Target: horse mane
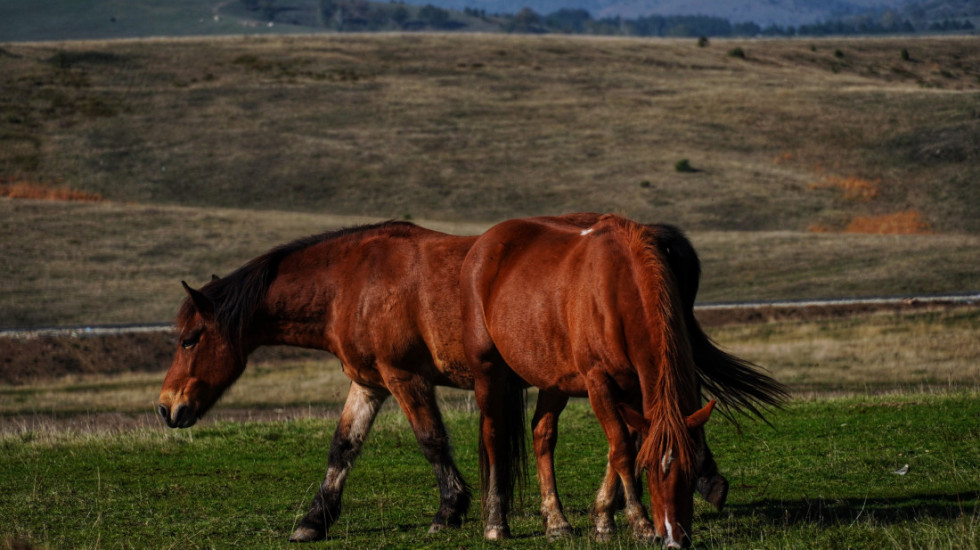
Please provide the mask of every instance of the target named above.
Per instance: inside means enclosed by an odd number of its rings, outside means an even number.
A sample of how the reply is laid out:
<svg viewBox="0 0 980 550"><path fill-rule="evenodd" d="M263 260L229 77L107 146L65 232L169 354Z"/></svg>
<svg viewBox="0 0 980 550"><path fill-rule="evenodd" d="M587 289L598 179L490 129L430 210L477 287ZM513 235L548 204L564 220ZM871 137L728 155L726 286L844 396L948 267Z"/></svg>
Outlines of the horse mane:
<svg viewBox="0 0 980 550"><path fill-rule="evenodd" d="M695 471L695 442L686 425L686 415L695 411L699 404L699 392L692 351L690 346L679 286L662 251L652 245L655 230L619 217L617 225L625 235L625 241L635 261L633 269L649 329L661 332L650 339L662 343L649 358L650 365L636 365L642 386L644 417L650 422L648 435L644 440L637 456L637 468L647 468L650 476L662 457L673 455L672 468L679 468L686 476L693 476Z"/></svg>
<svg viewBox="0 0 980 550"><path fill-rule="evenodd" d="M416 226L409 222L390 220L374 224L348 227L305 237L277 247L251 260L225 277L213 279L198 290L214 304L214 323L243 360L245 352L244 347L252 321L261 307L268 290L276 276L280 265L288 256L321 243L384 229L405 229ZM187 323L196 310L193 301L186 297L178 313L177 320L178 329Z"/></svg>

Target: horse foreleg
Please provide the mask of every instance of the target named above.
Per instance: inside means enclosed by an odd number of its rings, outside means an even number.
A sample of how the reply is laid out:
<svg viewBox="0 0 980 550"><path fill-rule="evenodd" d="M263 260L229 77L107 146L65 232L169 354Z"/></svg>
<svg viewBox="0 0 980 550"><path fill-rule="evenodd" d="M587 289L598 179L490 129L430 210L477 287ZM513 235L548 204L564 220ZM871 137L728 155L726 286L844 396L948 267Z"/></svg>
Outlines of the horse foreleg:
<svg viewBox="0 0 980 550"><path fill-rule="evenodd" d="M344 484L349 471L361 450L365 439L381 406L389 394L387 390L366 387L352 382L344 407L330 446L327 470L323 481L314 499L309 511L289 538L290 542L306 542L324 539L329 529L339 516L341 508L341 500Z"/></svg>
<svg viewBox="0 0 980 550"><path fill-rule="evenodd" d="M440 506L430 526L429 533L435 533L447 526L457 527L461 525L470 505L471 495L469 488L457 468L452 458L449 438L438 407L435 392L432 385L420 377L414 376L404 379L385 378L389 389L396 398L413 430L424 456L431 464L436 477L440 492Z"/></svg>
<svg viewBox="0 0 980 550"><path fill-rule="evenodd" d="M568 401L568 395L561 393L541 391L538 396L535 412L532 421L533 437L537 463L537 472L541 494L541 511L547 537L552 540L571 534L572 529L563 512L557 489L554 468L554 452L558 435L558 418Z"/></svg>
<svg viewBox="0 0 980 550"><path fill-rule="evenodd" d="M600 542L608 541L615 531L614 513L618 508L622 508L622 487L618 473L613 468L610 462L607 462L606 469L603 480L590 513L595 537Z"/></svg>
<svg viewBox="0 0 980 550"><path fill-rule="evenodd" d="M615 530L614 512L625 508L625 494L619 476L608 462L602 484L596 498L596 502L591 512L591 516L595 530L596 538L601 541L608 540ZM640 435L631 429L629 433L633 453L640 447ZM642 477L638 475L634 478L637 498L642 499L643 488Z"/></svg>
<svg viewBox="0 0 980 550"><path fill-rule="evenodd" d="M608 517L610 522L615 499L615 492L609 489L615 485L607 479L614 474L619 477L624 495L626 515L636 537L643 541L655 541L659 538L642 503L637 487L635 468L636 451L631 439L627 427L615 409L617 401L614 395L615 384L606 373L598 369L592 369L586 378L590 403L607 437L610 447L606 479L597 497L593 510L593 518L601 521ZM596 535L600 538L608 537L610 531L600 531L599 529L612 528L608 525L596 525Z"/></svg>

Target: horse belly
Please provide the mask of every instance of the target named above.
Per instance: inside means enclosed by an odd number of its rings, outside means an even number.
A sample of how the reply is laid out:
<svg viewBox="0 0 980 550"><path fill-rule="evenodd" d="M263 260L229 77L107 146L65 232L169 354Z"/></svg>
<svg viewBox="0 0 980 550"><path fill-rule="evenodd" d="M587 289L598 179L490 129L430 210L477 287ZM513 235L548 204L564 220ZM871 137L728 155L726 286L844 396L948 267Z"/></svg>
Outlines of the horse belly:
<svg viewBox="0 0 980 550"><path fill-rule="evenodd" d="M434 362L439 377L434 381L438 385L448 386L461 389L470 390L474 389L474 381L473 376L466 364L460 360L445 361L437 358Z"/></svg>
<svg viewBox="0 0 980 550"><path fill-rule="evenodd" d="M510 334L498 333L498 336L493 336L498 351L506 364L529 385L541 389L558 391L568 395L577 396L587 396L585 379L576 368L574 363L566 354L568 343L555 338L548 339L541 335L533 335L529 333L521 333L517 339L509 339Z"/></svg>

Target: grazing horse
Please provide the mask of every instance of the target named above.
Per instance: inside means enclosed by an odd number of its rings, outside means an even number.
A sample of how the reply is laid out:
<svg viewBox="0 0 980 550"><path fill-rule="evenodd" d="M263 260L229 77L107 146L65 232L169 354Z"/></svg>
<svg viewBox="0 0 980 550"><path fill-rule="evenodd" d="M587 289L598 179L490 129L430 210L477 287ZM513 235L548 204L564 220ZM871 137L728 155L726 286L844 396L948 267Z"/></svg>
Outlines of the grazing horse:
<svg viewBox="0 0 980 550"><path fill-rule="evenodd" d="M464 260L460 277L464 347L481 413L481 471L488 540L510 537L506 518L523 449L523 387L536 386L544 396L587 396L610 445L607 473L593 510L598 534L604 537L610 531L614 480L621 481L628 520L640 540L664 539L669 546L689 545L697 471L709 458L702 428L715 403L700 407L699 381L679 283L671 271L666 254L656 245L656 231L622 218L605 215L587 229L555 219L513 220L496 225L477 240ZM648 469L648 486L656 524L651 524L637 489L635 466ZM759 374L764 387L747 401L779 401L781 386ZM644 435L638 454L630 435L631 426ZM746 372L740 372L738 382L744 385Z"/></svg>
<svg viewBox="0 0 980 550"><path fill-rule="evenodd" d="M186 428L194 424L244 371L249 354L262 345L287 345L326 350L339 357L351 386L329 450L327 472L308 512L289 539L298 542L323 539L340 514L343 485L383 402L392 394L408 419L423 453L436 474L441 502L429 531L460 524L468 508L471 494L452 458L448 438L435 395L436 384L471 389L473 381L463 362L458 293L459 265L475 238L450 236L403 222L389 222L317 235L286 244L256 258L224 278L216 278L197 291L184 284L188 296L177 314L178 347L160 393L158 410L170 427Z"/></svg>
<svg viewBox="0 0 980 550"><path fill-rule="evenodd" d="M330 351L340 359L352 384L330 446L326 474L308 512L289 539L296 541L321 540L339 516L343 484L382 403L392 394L403 409L423 452L432 465L440 491L440 505L429 531L460 524L469 506L470 492L452 459L449 442L435 398L435 385L472 389L473 381L464 361L458 280L461 263L476 238L446 235L404 222L388 222L321 234L280 246L254 259L224 278L215 278L197 291L184 284L188 296L177 313L178 345L159 398L158 411L171 428L188 428L206 413L243 371L250 353L263 345L292 345ZM550 534L570 531L557 501L551 458L555 444L557 417L568 397L542 394L535 417L535 438L543 494L555 495L541 511L551 520ZM712 346L702 332L704 359L703 386L711 391L725 388L736 411L742 402L767 402L738 385L746 368ZM695 278L685 290L691 315L700 271L698 259L686 237L668 225L659 227L657 244L671 259L671 268ZM720 509L728 485L712 462L706 462L698 489ZM599 214L576 214L559 218L584 228L597 221Z"/></svg>

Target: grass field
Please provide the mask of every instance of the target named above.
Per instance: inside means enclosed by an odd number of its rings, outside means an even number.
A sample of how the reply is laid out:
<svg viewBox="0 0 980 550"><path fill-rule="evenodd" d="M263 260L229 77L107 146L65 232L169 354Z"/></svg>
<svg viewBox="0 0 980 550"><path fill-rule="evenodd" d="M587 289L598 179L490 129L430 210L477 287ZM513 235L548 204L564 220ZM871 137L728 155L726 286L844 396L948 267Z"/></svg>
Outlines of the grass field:
<svg viewBox="0 0 980 550"><path fill-rule="evenodd" d="M741 432L719 417L708 424L712 448L732 486L729 508L720 514L697 502L695 545L705 548L971 548L980 547L980 350L976 343L980 312L974 307L901 314L882 313L816 321L789 320L745 325L722 325L708 331L722 347L763 365L793 389L795 397L786 409L770 414L772 426L744 421ZM40 547L259 548L280 547L305 509L323 472L327 447L347 385L335 358L312 356L280 360L257 358L220 404L199 426L185 431L167 430L151 411L164 375L157 373L65 378L0 388L0 495L0 534L12 547L25 541ZM462 529L431 536L425 534L437 498L433 478L401 413L389 402L348 482L343 515L328 542L311 547L479 547L540 548L553 546L542 535L533 482L514 519L515 540L502 545L484 543L476 507ZM627 531L607 545L588 539L588 510L601 476L606 449L603 437L585 401L577 400L562 417L558 462L560 488L577 536L558 545L573 548L630 548L636 545ZM470 393L444 390L440 396L463 474L476 482L476 410ZM911 470L904 476L891 473L907 464Z"/></svg>
<svg viewBox="0 0 980 550"><path fill-rule="evenodd" d="M977 180L980 176L980 51L970 38L783 41L714 41L705 49L690 41L447 35L347 35L0 44L0 196L0 211L0 327L168 321L182 298L179 280L199 285L280 243L336 227L389 218L412 218L434 229L473 234L502 218L574 211L614 211L645 221L675 222L688 231L704 263L701 302L976 291L980 272ZM721 515L698 503L695 543L709 548L977 548L980 544L980 366L977 308L718 327L709 331L724 347L765 366L794 389L794 401L770 417L774 427L748 422L741 433L721 419L708 424L713 450L732 483L730 507ZM327 445L346 386L336 363L317 356L256 362L206 423L187 431L167 431L151 414L163 373L63 378L0 388L0 539L9 547L279 548L307 506L323 473ZM436 498L431 472L398 410L385 410L348 485L343 518L324 547L544 547L533 484L513 524L517 538L503 545L484 544L476 508L460 530L425 536ZM606 446L586 404L578 402L563 416L558 478L577 536L559 547L634 547L627 533L605 546L587 539L587 511L602 472ZM468 393L441 393L462 471L475 482L475 413ZM693 172L674 169L685 158Z"/></svg>
<svg viewBox="0 0 980 550"><path fill-rule="evenodd" d="M699 500L695 520L695 546L705 548L974 548L980 544L980 432L977 428L980 405L976 392L935 395L836 398L796 402L771 416L774 428L751 422L739 433L723 420L710 422L708 433L715 454L732 483L728 509L719 514ZM0 439L5 457L0 484L4 500L0 518L5 536L44 547L249 548L286 547L285 539L304 512L323 473L327 445L334 423L318 417L285 422L219 423L179 432L156 428L123 433L78 435L25 432ZM328 542L310 547L445 547L551 548L542 533L533 482L511 525L516 538L505 544L484 544L478 510L472 510L463 528L425 535L438 498L432 476L400 412L382 415L346 487L343 515ZM577 534L559 547L635 547L626 529L608 545L588 540L588 509L603 472L605 451L602 434L585 402L578 401L562 416L557 468L566 508ZM476 479L476 414L453 408L446 413L461 468L470 481ZM905 476L892 473L907 463L911 467Z"/></svg>

